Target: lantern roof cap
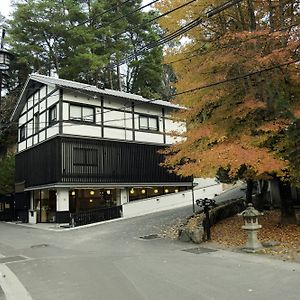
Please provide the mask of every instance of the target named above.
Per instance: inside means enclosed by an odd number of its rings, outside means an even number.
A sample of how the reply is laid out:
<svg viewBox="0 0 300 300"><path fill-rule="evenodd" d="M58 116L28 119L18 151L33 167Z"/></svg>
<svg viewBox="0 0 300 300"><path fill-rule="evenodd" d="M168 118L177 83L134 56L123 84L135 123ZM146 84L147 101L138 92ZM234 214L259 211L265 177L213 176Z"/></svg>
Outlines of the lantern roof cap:
<svg viewBox="0 0 300 300"><path fill-rule="evenodd" d="M263 215L263 214L259 212L259 211L254 208L252 203L249 203L247 208L239 214L239 216L243 216L244 218L247 217L257 217Z"/></svg>

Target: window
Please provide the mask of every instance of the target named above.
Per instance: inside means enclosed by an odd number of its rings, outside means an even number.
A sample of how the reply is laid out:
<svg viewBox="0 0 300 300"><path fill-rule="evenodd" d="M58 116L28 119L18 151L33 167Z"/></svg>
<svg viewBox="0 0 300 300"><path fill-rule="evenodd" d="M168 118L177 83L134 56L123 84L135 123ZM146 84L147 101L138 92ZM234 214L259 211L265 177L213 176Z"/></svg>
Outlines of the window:
<svg viewBox="0 0 300 300"><path fill-rule="evenodd" d="M57 119L57 113L56 106L57 105L53 106L50 108L49 109L49 126L51 126L56 123Z"/></svg>
<svg viewBox="0 0 300 300"><path fill-rule="evenodd" d="M75 120L85 122L94 122L95 117L94 114L94 108L90 107L73 105L70 105L70 120Z"/></svg>
<svg viewBox="0 0 300 300"><path fill-rule="evenodd" d="M39 125L40 127L39 120L39 114L37 113L35 114L34 115L34 133L38 133L39 131Z"/></svg>
<svg viewBox="0 0 300 300"><path fill-rule="evenodd" d="M26 138L26 129L25 125L22 125L19 130L20 134L20 142L24 141Z"/></svg>
<svg viewBox="0 0 300 300"><path fill-rule="evenodd" d="M150 130L157 131L159 130L158 123L158 119L157 117L147 116L142 116L142 114L139 118L139 128L145 130Z"/></svg>
<svg viewBox="0 0 300 300"><path fill-rule="evenodd" d="M97 149L79 148L74 148L74 165L87 166L97 166L98 164L98 155Z"/></svg>

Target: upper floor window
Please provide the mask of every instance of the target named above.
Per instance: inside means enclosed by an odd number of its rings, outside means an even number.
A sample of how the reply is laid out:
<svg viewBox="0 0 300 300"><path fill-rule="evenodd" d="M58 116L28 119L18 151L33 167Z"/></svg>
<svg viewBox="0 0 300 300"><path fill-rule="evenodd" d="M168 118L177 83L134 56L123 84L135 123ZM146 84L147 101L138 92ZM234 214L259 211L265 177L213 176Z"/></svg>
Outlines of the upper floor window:
<svg viewBox="0 0 300 300"><path fill-rule="evenodd" d="M39 119L39 113L35 113L37 114L34 114L34 133L38 133L39 131L40 124Z"/></svg>
<svg viewBox="0 0 300 300"><path fill-rule="evenodd" d="M56 106L57 105L53 106L50 108L49 109L49 126L50 126L56 123L57 119L57 111Z"/></svg>
<svg viewBox="0 0 300 300"><path fill-rule="evenodd" d="M143 130L150 130L157 131L159 130L158 123L158 118L153 116L146 116L140 115L139 118L139 128Z"/></svg>
<svg viewBox="0 0 300 300"><path fill-rule="evenodd" d="M25 125L23 125L19 128L20 138L20 142L24 141L26 138L26 129Z"/></svg>
<svg viewBox="0 0 300 300"><path fill-rule="evenodd" d="M94 112L94 108L85 106L74 105L70 105L70 120L74 120L86 122L94 122L95 118Z"/></svg>

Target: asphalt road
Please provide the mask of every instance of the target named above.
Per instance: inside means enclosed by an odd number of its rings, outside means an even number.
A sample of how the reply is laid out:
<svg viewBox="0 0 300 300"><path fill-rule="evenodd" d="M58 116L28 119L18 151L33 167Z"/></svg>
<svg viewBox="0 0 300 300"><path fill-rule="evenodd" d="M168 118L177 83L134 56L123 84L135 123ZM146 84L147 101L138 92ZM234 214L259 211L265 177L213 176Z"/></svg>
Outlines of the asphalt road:
<svg viewBox="0 0 300 300"><path fill-rule="evenodd" d="M151 300L214 299L251 299L294 300L299 298L300 265L250 254L235 253L220 250L209 253L203 244L201 253L192 253L198 245L165 239L143 239L139 237L157 233L165 227L192 213L192 207L178 209L125 220L102 224L94 227L76 230L55 232L4 223L0 223L0 253L7 258L21 256L19 261L0 264L1 284L20 293L15 297L13 292L7 299L25 300L31 298L35 300L82 300L147 299ZM20 284L16 287L12 281L15 274ZM27 290L31 296L22 296Z"/></svg>

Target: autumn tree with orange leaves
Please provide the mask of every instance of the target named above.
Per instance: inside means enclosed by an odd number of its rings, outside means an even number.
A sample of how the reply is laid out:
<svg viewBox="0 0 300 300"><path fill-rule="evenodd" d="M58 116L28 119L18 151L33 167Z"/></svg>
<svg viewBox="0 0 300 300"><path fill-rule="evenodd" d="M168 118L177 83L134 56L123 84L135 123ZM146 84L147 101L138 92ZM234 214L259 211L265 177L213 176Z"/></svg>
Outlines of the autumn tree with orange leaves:
<svg viewBox="0 0 300 300"><path fill-rule="evenodd" d="M186 33L186 38L178 40L168 47L165 64L171 65L177 77L175 102L190 108L178 113L177 118L187 122L187 130L185 139L166 150L165 164L171 171L183 176L214 177L221 168L228 171L229 176L234 177L238 175L246 180L253 180L272 177L277 179L282 193L282 222L295 222L296 218L290 202L290 192L287 181L300 186L299 158L300 132L299 124L300 112L300 20L299 16L300 6L299 1L291 0L274 0L262 1L244 0L210 18L206 18L206 13L211 9L227 1L224 0L194 1L184 9L178 10L161 19L161 26L168 32L172 32L199 16L203 16L202 23ZM163 0L157 7L162 13L187 2L182 0Z"/></svg>

